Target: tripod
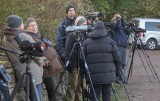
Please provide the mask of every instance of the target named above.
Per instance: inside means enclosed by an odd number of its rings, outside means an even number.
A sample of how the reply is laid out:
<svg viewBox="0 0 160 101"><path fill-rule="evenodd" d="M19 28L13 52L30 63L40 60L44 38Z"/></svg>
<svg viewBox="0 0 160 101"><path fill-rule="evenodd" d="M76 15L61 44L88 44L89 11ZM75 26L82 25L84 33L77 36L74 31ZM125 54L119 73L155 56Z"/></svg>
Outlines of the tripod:
<svg viewBox="0 0 160 101"><path fill-rule="evenodd" d="M23 56L25 57L27 66L26 67L26 71L25 73L23 72L20 77L20 78L16 84L10 96L7 101L13 101L15 96L19 89L21 85L25 75L26 75L26 101L29 101L29 89L33 91L33 95L34 93L35 95L36 96L32 95L31 96L32 99L36 98L37 101L40 101L38 93L36 88L35 81L33 78L33 75L30 71L29 64L31 63L32 59L31 52L29 51L30 52L26 52L23 54L18 53L14 51L12 51L3 47L0 47L0 49L13 53L17 54L21 56L21 55L25 55Z"/></svg>
<svg viewBox="0 0 160 101"><path fill-rule="evenodd" d="M88 67L85 57L83 49L81 42L82 37L82 33L78 32L75 32L76 40L76 42L74 42L71 52L67 61L65 67L68 67L72 56L76 54L72 54L74 53L74 49L77 53L76 56L77 54L77 67L83 67L82 66L82 65L80 61L83 60L84 66L83 70L82 68L80 68L81 79L81 84L82 82L83 74L82 76L83 72L82 74L81 71L86 71L86 76L87 74L90 84L90 85L93 91L93 93L95 97L96 101L98 101L96 96L95 92L91 78L90 73L88 69ZM84 101L84 97L83 92L82 90L83 100Z"/></svg>
<svg viewBox="0 0 160 101"><path fill-rule="evenodd" d="M129 97L129 94L128 94L127 87L125 86L128 85L128 87L133 97L135 97L134 94L131 88L129 82L127 80L125 76L123 69L120 67L120 76L122 78L122 83L126 93L129 101L131 101L130 97ZM125 85L125 84L127 84Z"/></svg>
<svg viewBox="0 0 160 101"><path fill-rule="evenodd" d="M152 74L155 79L155 75L156 77L160 84L160 82L159 78L156 72L150 59L145 49L141 39L139 35L138 34L139 32L138 31L136 32L135 30L134 35L134 40L131 46L131 49L129 55L127 56L131 58L131 59L131 61L128 73L127 80L129 79L130 74L132 74L133 59L134 57L135 51L137 48L138 54L142 62L144 68L150 81L151 81L149 74L146 67L145 68L144 61L142 59L142 58L138 50L138 42L140 46L140 47L144 57L145 57L145 59ZM126 65L127 66L129 62L128 60ZM128 59L129 61L130 59Z"/></svg>

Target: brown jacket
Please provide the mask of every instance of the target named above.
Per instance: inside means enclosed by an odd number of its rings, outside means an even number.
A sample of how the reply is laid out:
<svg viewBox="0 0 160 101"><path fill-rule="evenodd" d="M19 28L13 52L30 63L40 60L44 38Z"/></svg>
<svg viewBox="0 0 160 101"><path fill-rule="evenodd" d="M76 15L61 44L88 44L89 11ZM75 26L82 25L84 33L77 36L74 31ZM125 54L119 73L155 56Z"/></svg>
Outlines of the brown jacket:
<svg viewBox="0 0 160 101"><path fill-rule="evenodd" d="M60 59L58 54L54 48L49 46L47 50L44 52L44 56L49 60L49 67L44 67L43 70L44 68L44 73L43 78L45 78L58 74L64 70L62 63L62 61ZM42 40L38 37L33 34L35 33L28 32L26 33L30 34L35 41L39 41Z"/></svg>
<svg viewBox="0 0 160 101"><path fill-rule="evenodd" d="M19 47L19 46L16 41L15 38L16 35L19 34L23 40L27 40L32 43L33 42L35 42L30 35L27 34L18 29L8 28L7 27L4 31L4 36L3 41L4 47L10 50L12 50L19 53L23 53L22 52ZM43 69L44 57L32 57L37 61L38 61L39 64L37 64L33 59L29 65L30 69L33 74L33 78L35 79L35 83L36 85L42 83ZM8 58L13 66L14 67L17 79L19 79L21 74L22 73L26 71L26 68L27 64L25 63L21 63L19 60L19 55L14 53L6 52L8 57ZM23 86L25 86L25 81L27 80L23 79Z"/></svg>

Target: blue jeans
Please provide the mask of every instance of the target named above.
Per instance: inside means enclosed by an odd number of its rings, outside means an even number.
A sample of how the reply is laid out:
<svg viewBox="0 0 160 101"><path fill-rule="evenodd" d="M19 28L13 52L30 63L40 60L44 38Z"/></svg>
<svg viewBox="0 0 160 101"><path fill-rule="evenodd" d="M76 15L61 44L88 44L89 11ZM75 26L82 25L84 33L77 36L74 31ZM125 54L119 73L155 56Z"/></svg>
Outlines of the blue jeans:
<svg viewBox="0 0 160 101"><path fill-rule="evenodd" d="M118 47L118 48L120 55L121 65L122 69L124 69L126 62L126 48L124 47Z"/></svg>
<svg viewBox="0 0 160 101"><path fill-rule="evenodd" d="M118 47L118 48L120 55L121 64L121 68L123 71L127 68L125 68L126 62L126 48L124 47ZM124 79L120 76L118 78L118 80L122 81L120 80Z"/></svg>
<svg viewBox="0 0 160 101"><path fill-rule="evenodd" d="M37 85L36 86L39 97L40 101L42 101L42 83L41 83ZM33 100L36 101L36 98Z"/></svg>
<svg viewBox="0 0 160 101"><path fill-rule="evenodd" d="M40 101L42 101L42 83L41 83L37 85L36 84L36 88L39 96ZM34 93L33 94L34 90L33 92L33 87L30 87L29 96L30 100L33 101L37 101L37 100ZM24 87L25 93L26 91L26 87ZM32 98L33 98L33 99L32 100Z"/></svg>

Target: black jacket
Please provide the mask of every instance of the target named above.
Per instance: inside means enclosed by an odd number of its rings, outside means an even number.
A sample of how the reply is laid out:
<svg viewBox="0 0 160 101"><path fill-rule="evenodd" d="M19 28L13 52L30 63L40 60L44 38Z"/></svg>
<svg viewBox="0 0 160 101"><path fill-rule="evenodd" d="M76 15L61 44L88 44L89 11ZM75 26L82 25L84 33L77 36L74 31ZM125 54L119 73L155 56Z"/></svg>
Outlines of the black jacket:
<svg viewBox="0 0 160 101"><path fill-rule="evenodd" d="M94 31L87 37L89 37L84 43L84 51L89 70L91 74L91 79L94 85L95 84L106 84L112 82L116 80L116 70L119 71L120 61L119 51L118 50L115 42L109 37L108 38L107 32L105 28L103 23L99 21L98 21L95 26ZM87 77L87 80L89 83L88 79Z"/></svg>
<svg viewBox="0 0 160 101"><path fill-rule="evenodd" d="M60 57L64 57L61 55L64 54L65 48L65 46L66 38L69 33L67 32L65 32L65 30L68 26L73 25L74 25L74 20L76 19L70 19L66 17L64 18L63 19L60 23L57 30L56 35L56 47L58 51L58 55L59 53Z"/></svg>
<svg viewBox="0 0 160 101"><path fill-rule="evenodd" d="M126 47L127 45L127 34L129 34L125 32L128 30L124 28L124 20L122 19L117 20L117 23L115 25L114 30L113 28L114 34L111 35L111 37L116 43L118 47Z"/></svg>
<svg viewBox="0 0 160 101"><path fill-rule="evenodd" d="M87 37L87 33L85 32L80 33L82 34L74 32L72 33L70 33L67 37L65 47L65 52L64 56L65 54L65 59L66 61L70 59L70 63L68 67L68 69L72 70L70 69L74 68L77 68L78 64L77 65L78 61L82 63L79 64L82 66L83 65L81 56L80 51L80 49L79 44L76 44L75 46L76 41L77 42L81 43L82 46L84 42L84 39L85 41ZM73 53L71 54L71 52L73 49ZM80 57L78 59L78 53ZM78 40L79 38L79 42ZM70 54L71 56L70 58ZM74 46L76 47L73 47Z"/></svg>

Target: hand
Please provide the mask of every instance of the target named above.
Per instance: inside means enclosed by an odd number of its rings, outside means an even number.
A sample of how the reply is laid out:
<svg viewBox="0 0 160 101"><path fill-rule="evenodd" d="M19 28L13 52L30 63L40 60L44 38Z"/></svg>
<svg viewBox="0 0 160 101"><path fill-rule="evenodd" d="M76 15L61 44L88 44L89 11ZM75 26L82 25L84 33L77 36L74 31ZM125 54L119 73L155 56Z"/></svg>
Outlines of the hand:
<svg viewBox="0 0 160 101"><path fill-rule="evenodd" d="M48 68L49 66L49 61L46 61L43 66L43 67Z"/></svg>
<svg viewBox="0 0 160 101"><path fill-rule="evenodd" d="M121 16L119 15L116 16L119 18L121 18Z"/></svg>

